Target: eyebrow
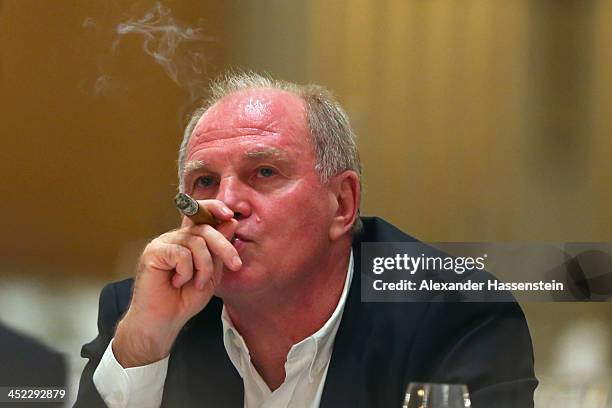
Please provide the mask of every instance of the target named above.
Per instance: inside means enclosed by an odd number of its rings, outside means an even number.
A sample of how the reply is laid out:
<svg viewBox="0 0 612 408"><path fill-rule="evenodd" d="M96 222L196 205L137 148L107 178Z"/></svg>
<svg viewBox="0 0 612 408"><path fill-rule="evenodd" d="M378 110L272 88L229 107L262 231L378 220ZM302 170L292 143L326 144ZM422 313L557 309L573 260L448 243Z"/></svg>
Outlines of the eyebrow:
<svg viewBox="0 0 612 408"><path fill-rule="evenodd" d="M283 161L288 161L288 156L285 150L273 147L269 147L265 148L259 148L251 150L244 153L244 156L249 159L259 159L263 158L275 159Z"/></svg>
<svg viewBox="0 0 612 408"><path fill-rule="evenodd" d="M183 171L183 175L185 176L191 173L204 169L207 165L201 160L195 160L186 163Z"/></svg>
<svg viewBox="0 0 612 408"><path fill-rule="evenodd" d="M258 148L247 151L244 153L244 157L248 159L273 159L283 161L289 161L289 158L285 150L273 147L269 147L265 148ZM194 160L186 163L183 172L183 176L185 177L192 173L206 169L207 167L206 163L201 160Z"/></svg>

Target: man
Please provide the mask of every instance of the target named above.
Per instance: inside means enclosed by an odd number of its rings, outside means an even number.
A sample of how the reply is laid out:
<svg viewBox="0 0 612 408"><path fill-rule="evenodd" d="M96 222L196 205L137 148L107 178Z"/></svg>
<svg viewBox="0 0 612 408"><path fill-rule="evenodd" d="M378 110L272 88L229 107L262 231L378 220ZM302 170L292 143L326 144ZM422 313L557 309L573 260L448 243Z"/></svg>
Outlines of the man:
<svg viewBox="0 0 612 408"><path fill-rule="evenodd" d="M196 112L186 130L179 157L180 190L191 195L222 221L219 227L195 226L185 217L180 228L155 238L142 253L135 279L108 285L101 293L98 338L83 347L82 355L90 360L83 374L76 406L149 407L153 406L260 407L400 407L409 381L465 383L470 387L474 407L531 406L535 382L531 344L524 317L517 304L367 303L360 302L360 243L368 241L410 241L414 240L380 219L359 219L360 168L355 138L343 109L322 87L290 84L251 74L231 76L213 85L210 103Z"/></svg>

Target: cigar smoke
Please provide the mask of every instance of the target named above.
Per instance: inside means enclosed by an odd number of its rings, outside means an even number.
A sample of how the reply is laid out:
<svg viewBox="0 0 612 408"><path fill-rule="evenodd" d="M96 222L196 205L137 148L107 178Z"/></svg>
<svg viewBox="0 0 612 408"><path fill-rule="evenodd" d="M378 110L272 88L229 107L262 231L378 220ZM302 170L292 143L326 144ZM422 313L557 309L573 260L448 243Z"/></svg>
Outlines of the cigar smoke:
<svg viewBox="0 0 612 408"><path fill-rule="evenodd" d="M157 2L139 17L131 17L127 19L116 19L112 21L103 21L98 18L86 17L82 24L82 28L97 37L112 35L110 51L97 55L99 75L89 86L96 95L106 95L112 90L116 90L124 87L117 85L121 78L116 72L110 73L110 67L113 57L121 45L123 39L128 36L139 37L142 42L142 48L146 55L150 56L155 64L159 65L171 80L189 93L192 102L204 95L206 87L206 83L203 78L207 63L203 49L204 42L213 40L204 35L201 21L196 25L190 25L180 22L172 16L171 9L165 6L161 2Z"/></svg>
<svg viewBox="0 0 612 408"><path fill-rule="evenodd" d="M205 83L201 78L205 68L205 60L203 52L197 50L203 41L210 40L202 34L202 28L184 25L175 20L170 9L158 2L140 18L132 18L117 25L116 30L118 37L112 46L115 51L123 36L132 35L141 36L143 43L143 49L146 54L153 58L154 62L161 66L166 73L177 85L188 90L192 101L202 95Z"/></svg>

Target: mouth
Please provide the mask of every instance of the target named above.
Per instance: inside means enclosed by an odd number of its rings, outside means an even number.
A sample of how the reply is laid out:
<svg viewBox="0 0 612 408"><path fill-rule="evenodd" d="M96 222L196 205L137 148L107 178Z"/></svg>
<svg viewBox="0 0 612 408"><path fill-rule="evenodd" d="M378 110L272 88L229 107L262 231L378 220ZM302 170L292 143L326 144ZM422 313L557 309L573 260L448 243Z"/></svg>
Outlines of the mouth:
<svg viewBox="0 0 612 408"><path fill-rule="evenodd" d="M230 241L232 245L236 246L237 245L243 244L250 241L251 240L245 237L241 234L239 233L235 233L232 237Z"/></svg>

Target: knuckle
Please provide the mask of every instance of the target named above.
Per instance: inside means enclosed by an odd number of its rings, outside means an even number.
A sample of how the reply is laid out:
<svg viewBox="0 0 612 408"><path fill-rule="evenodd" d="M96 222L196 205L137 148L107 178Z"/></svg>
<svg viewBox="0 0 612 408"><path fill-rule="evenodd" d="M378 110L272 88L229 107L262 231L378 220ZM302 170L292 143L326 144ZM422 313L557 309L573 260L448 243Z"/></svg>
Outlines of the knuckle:
<svg viewBox="0 0 612 408"><path fill-rule="evenodd" d="M156 263L155 264L153 256L147 256L143 254L141 257L137 267L137 274L140 275L145 272L150 270L155 267Z"/></svg>
<svg viewBox="0 0 612 408"><path fill-rule="evenodd" d="M181 257L181 253L180 249L176 246L175 246L167 245L169 246L164 246L162 250L161 249L162 254L161 255L166 258L169 259L179 258Z"/></svg>
<svg viewBox="0 0 612 408"><path fill-rule="evenodd" d="M200 236L196 235L194 235L190 237L190 243L196 247L196 248L201 247L207 247L207 244L204 238Z"/></svg>
<svg viewBox="0 0 612 408"><path fill-rule="evenodd" d="M142 259L148 256L153 250L153 243L151 242L152 243L147 244L143 250L141 255L141 259Z"/></svg>
<svg viewBox="0 0 612 408"><path fill-rule="evenodd" d="M149 242L145 247L144 251L150 251L154 250L159 246L163 244L163 239L162 241L161 237L162 236L158 237Z"/></svg>
<svg viewBox="0 0 612 408"><path fill-rule="evenodd" d="M167 232L156 237L150 241L150 245L151 244L159 242L163 242L168 234Z"/></svg>
<svg viewBox="0 0 612 408"><path fill-rule="evenodd" d="M140 257L140 263L148 266L151 262L151 258L153 258L159 251L159 249L160 245L153 241L146 245Z"/></svg>
<svg viewBox="0 0 612 408"><path fill-rule="evenodd" d="M213 232L215 231L213 227L207 224L203 224L201 228L202 234L208 236L215 233Z"/></svg>
<svg viewBox="0 0 612 408"><path fill-rule="evenodd" d="M181 231L178 229L174 229L160 235L153 240L152 242L166 242L172 239L172 237L178 232L176 231Z"/></svg>
<svg viewBox="0 0 612 408"><path fill-rule="evenodd" d="M187 248L178 246L176 248L176 256L181 260L186 260L189 258L191 258L191 253Z"/></svg>

